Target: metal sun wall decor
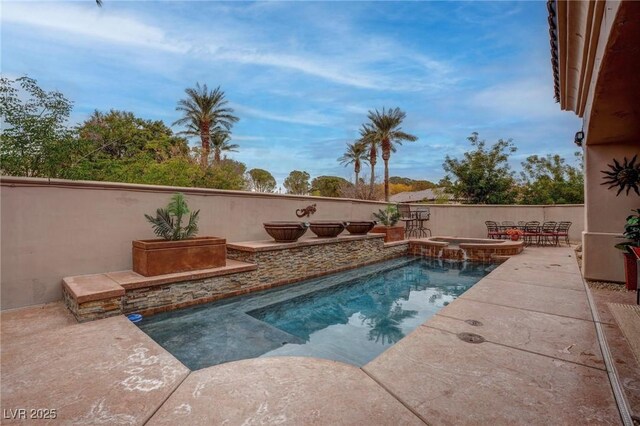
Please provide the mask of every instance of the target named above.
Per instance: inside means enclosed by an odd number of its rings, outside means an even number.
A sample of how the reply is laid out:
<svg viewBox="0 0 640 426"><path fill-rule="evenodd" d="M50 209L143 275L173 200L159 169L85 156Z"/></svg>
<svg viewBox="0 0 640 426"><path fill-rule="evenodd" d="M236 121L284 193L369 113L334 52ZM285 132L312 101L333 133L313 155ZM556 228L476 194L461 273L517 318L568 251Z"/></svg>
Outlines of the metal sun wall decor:
<svg viewBox="0 0 640 426"><path fill-rule="evenodd" d="M613 159L613 164L606 165L611 169L610 171L604 170L600 171L606 176L603 178L604 182L600 185L609 185L608 189L619 187L616 196L626 189L626 195L629 195L630 190L633 189L636 194L640 195L640 161L636 165L637 153L629 162L625 156L622 164L615 159Z"/></svg>

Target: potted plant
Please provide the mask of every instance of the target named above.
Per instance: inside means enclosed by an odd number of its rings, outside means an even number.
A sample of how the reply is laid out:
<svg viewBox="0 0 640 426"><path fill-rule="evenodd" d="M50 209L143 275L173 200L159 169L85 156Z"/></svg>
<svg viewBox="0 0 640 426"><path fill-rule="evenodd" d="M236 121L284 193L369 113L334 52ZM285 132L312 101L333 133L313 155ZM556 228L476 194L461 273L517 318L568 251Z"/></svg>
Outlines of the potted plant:
<svg viewBox="0 0 640 426"><path fill-rule="evenodd" d="M510 228L505 231L507 235L509 235L512 241L518 241L523 234L524 236L524 232L522 230L514 228Z"/></svg>
<svg viewBox="0 0 640 426"><path fill-rule="evenodd" d="M404 240L404 226L396 226L400 218L400 214L396 206L389 204L385 209L373 214L379 223L370 231L373 233L381 233L385 234L384 242L390 242L400 241Z"/></svg>
<svg viewBox="0 0 640 426"><path fill-rule="evenodd" d="M145 214L146 219L152 224L154 233L161 239L133 241L133 270L144 276L153 276L202 269L214 268L226 265L226 239L214 237L195 237L198 231L199 209L191 213L182 193L176 193L172 197L166 209L158 208L155 217ZM188 222L183 227L183 220L188 213Z"/></svg>
<svg viewBox="0 0 640 426"><path fill-rule="evenodd" d="M640 209L631 210L636 214L628 216L624 227L623 238L629 240L615 245L616 248L624 251L626 287L629 290L636 290L638 285L637 274L637 267L636 258L634 251L637 253L640 246Z"/></svg>

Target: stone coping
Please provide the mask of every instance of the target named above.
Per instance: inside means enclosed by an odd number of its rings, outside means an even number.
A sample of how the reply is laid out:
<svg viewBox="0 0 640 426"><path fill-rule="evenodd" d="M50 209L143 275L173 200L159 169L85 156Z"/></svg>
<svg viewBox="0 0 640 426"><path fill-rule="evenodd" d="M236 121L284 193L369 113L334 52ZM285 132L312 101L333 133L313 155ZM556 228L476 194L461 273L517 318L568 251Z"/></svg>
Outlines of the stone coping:
<svg viewBox="0 0 640 426"><path fill-rule="evenodd" d="M272 240L252 241L227 243L227 249L248 252L261 252L299 248L317 245L330 244L334 244L349 241L371 239L380 238L384 238L384 234L369 233L365 235L352 235L350 234L340 235L334 238L325 238L313 237L290 243L279 243Z"/></svg>
<svg viewBox="0 0 640 426"><path fill-rule="evenodd" d="M115 281L104 274L87 275L67 277L63 278L63 285L78 303L83 303L93 301L113 298L123 296L126 290Z"/></svg>
<svg viewBox="0 0 640 426"><path fill-rule="evenodd" d="M147 277L141 275L130 270L88 275L76 276L63 278L63 285L78 303L82 303L101 300L123 296L126 290L156 286L166 284L207 278L256 270L258 265L231 259L227 259L227 266L214 268L183 272Z"/></svg>
<svg viewBox="0 0 640 426"><path fill-rule="evenodd" d="M383 244L384 248L396 247L397 246L403 245L407 245L411 242L408 240L400 240L402 241L386 242ZM380 235L385 235L383 234L377 234Z"/></svg>
<svg viewBox="0 0 640 426"><path fill-rule="evenodd" d="M448 236L435 236L433 237L410 240L411 244L422 245L429 245L441 247L446 247L452 243L445 241L435 241L434 238L450 238L460 241L455 243L461 248L466 249L466 248L473 249L492 249L494 248L507 249L520 247L524 245L523 241L501 240L495 240L495 242L481 243L474 242L482 239L480 238L450 237ZM487 241L491 241L490 239L486 239ZM470 242L462 242L467 240Z"/></svg>

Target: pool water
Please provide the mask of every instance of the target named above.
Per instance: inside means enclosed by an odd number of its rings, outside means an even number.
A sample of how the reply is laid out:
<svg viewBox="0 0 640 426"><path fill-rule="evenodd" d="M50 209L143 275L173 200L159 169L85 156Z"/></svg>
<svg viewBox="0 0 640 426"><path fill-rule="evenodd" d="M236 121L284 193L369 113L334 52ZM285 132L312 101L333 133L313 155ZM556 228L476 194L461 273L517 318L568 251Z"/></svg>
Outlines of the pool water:
<svg viewBox="0 0 640 426"><path fill-rule="evenodd" d="M271 356L308 356L334 360L362 366L397 342L460 295L495 268L495 264L464 262L449 262L441 260L411 257L402 257L361 268L270 290L199 306L160 314L144 319L136 325L192 370L241 359Z"/></svg>

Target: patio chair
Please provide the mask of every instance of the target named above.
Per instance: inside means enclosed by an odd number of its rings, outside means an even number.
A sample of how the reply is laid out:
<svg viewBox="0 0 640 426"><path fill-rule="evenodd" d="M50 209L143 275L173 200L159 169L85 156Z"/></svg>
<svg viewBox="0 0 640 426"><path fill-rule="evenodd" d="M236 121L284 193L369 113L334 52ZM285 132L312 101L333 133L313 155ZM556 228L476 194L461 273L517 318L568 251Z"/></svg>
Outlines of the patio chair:
<svg viewBox="0 0 640 426"><path fill-rule="evenodd" d="M415 219L417 223L417 231L420 236L432 236L431 230L424 225L429 221L430 217L430 207L417 206L413 212L412 210L412 215Z"/></svg>
<svg viewBox="0 0 640 426"><path fill-rule="evenodd" d="M405 226L405 233L408 239L414 234L417 234L418 230L418 223L416 219L412 214L410 205L406 204L398 204L397 206L400 217L400 221L404 222Z"/></svg>
<svg viewBox="0 0 640 426"><path fill-rule="evenodd" d="M540 231L539 238L539 243L543 245L549 244L550 245L558 245L558 236L556 232L555 233L557 226L557 222L553 221L545 221L542 226Z"/></svg>
<svg viewBox="0 0 640 426"><path fill-rule="evenodd" d="M534 243L537 244L539 243L540 231L540 221L528 221L524 226L523 243L528 246Z"/></svg>
<svg viewBox="0 0 640 426"><path fill-rule="evenodd" d="M562 222L559 222L555 231L555 237L559 244L559 242L560 238L564 238L565 243L568 245L570 244L569 235L569 230L572 224L572 222L564 221L560 221Z"/></svg>
<svg viewBox="0 0 640 426"><path fill-rule="evenodd" d="M502 234L496 221L485 221L485 224L487 228L487 237L491 239L501 239L502 235L500 234Z"/></svg>
<svg viewBox="0 0 640 426"><path fill-rule="evenodd" d="M517 223L517 227L522 230L523 230L525 225L526 225L526 221L518 221Z"/></svg>

